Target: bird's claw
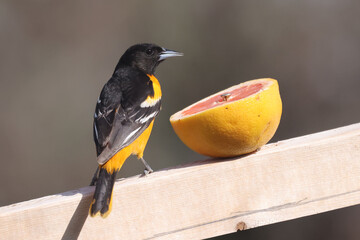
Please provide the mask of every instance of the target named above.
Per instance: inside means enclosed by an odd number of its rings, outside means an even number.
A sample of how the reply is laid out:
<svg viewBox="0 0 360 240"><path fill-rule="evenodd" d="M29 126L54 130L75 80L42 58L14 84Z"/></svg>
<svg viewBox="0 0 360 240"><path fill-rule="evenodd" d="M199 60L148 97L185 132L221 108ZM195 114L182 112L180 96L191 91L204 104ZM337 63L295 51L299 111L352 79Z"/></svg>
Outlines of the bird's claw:
<svg viewBox="0 0 360 240"><path fill-rule="evenodd" d="M150 174L154 172L152 169L145 169L144 172L144 176L148 176Z"/></svg>

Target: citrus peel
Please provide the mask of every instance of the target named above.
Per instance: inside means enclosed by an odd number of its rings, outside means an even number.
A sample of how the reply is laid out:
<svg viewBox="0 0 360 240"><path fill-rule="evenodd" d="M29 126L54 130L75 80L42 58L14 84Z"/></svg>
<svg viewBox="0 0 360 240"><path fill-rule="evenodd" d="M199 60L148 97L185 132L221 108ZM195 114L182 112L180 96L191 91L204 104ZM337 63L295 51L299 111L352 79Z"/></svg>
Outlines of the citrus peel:
<svg viewBox="0 0 360 240"><path fill-rule="evenodd" d="M197 102L178 112L171 116L170 121L173 128L180 139L191 149L201 154L213 157L230 157L248 153L255 151L265 144L272 138L276 131L280 121L282 110L282 104L280 96L278 82L274 79L264 78L249 81L239 84L219 92Z"/></svg>

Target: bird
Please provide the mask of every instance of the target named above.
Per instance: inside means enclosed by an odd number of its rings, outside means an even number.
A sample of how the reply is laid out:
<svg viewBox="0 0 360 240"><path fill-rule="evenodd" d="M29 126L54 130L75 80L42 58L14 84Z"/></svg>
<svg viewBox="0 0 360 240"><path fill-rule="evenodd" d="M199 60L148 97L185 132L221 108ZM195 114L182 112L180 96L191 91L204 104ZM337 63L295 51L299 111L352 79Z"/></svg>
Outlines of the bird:
<svg viewBox="0 0 360 240"><path fill-rule="evenodd" d="M183 56L182 53L164 48L154 44L146 43L132 45L124 53L119 60L111 77L103 87L96 103L93 124L93 136L96 148L98 166L90 185L95 185L95 189L89 212L92 217L99 215L104 218L108 216L112 208L112 194L116 176L126 159L131 155L136 155L141 160L145 167L144 173L146 175L153 172L152 167L143 159L143 153L153 127L154 120L158 115L161 109L161 99L162 95L160 83L154 75L157 66L166 59L170 57Z"/></svg>

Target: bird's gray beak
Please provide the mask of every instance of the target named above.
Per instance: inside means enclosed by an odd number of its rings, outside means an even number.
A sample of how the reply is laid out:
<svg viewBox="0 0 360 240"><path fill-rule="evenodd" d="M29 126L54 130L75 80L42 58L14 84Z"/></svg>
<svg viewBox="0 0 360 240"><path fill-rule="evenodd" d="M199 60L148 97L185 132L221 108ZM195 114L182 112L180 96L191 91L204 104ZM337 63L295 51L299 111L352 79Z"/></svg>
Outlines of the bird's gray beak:
<svg viewBox="0 0 360 240"><path fill-rule="evenodd" d="M184 54L179 52L167 49L163 49L163 50L160 54L159 60L157 61L161 61L166 59L170 57L183 56Z"/></svg>

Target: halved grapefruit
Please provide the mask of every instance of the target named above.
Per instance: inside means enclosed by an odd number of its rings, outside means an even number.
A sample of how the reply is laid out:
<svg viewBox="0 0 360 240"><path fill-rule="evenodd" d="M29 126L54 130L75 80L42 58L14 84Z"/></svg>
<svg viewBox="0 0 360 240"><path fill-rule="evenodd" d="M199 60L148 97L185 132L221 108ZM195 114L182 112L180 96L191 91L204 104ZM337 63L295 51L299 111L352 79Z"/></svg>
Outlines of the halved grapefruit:
<svg viewBox="0 0 360 240"><path fill-rule="evenodd" d="M180 139L191 149L201 154L213 157L230 157L252 152L258 149L269 141L275 133L280 121L282 110L282 104L279 92L278 82L274 79L266 78L248 81L219 92L197 102L178 112L171 116L170 121L173 128Z"/></svg>

